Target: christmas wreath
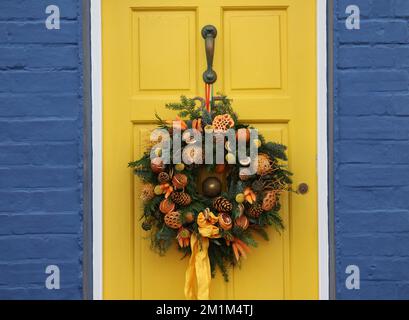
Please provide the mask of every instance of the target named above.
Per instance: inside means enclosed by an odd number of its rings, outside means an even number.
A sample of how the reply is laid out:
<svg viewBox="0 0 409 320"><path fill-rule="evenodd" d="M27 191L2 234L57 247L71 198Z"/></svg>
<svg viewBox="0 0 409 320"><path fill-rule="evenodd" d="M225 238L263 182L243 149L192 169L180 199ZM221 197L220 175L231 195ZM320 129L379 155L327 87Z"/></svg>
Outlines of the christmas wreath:
<svg viewBox="0 0 409 320"><path fill-rule="evenodd" d="M182 96L180 103L167 103L166 108L179 112L175 121L166 121L156 115L162 135L151 135L151 144L140 159L128 164L143 181L141 196L143 203L142 229L151 232L152 247L163 255L169 247L176 243L183 255L190 256L190 261L186 276L185 293L188 298L208 299L210 276L214 276L218 266L227 282L229 267L239 265L242 259L247 257L251 247L258 246L252 235L256 232L268 241L266 227L273 226L279 231L284 228L279 212L280 208L280 195L284 192L290 190L291 174L286 168L286 146L272 142L267 142L260 133L254 139L254 129L250 125L239 122L238 115L233 111L230 100L225 96L221 96L209 106L197 106L197 99L190 99ZM212 146L223 146L223 160L215 163L203 163L205 141L198 141L197 136L191 132L212 136ZM255 157L241 157L232 151L236 149L234 142L241 143L247 156L251 147L255 147L257 152ZM165 155L175 154L184 155L183 161L165 160ZM227 136L233 129L235 133L233 142ZM216 158L216 152L214 147L211 155ZM180 145L174 142L181 137Z"/></svg>

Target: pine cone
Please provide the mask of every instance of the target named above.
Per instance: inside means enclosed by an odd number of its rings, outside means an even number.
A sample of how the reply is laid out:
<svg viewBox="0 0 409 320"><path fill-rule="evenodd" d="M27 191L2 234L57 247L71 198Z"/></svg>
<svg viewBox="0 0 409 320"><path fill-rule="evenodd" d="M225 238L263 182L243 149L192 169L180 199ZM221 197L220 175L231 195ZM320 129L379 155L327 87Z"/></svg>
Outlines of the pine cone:
<svg viewBox="0 0 409 320"><path fill-rule="evenodd" d="M233 207L232 203L228 200L222 197L219 197L215 199L213 203L213 207L219 212L221 212L228 213L232 211Z"/></svg>
<svg viewBox="0 0 409 320"><path fill-rule="evenodd" d="M140 198L145 202L149 201L153 199L155 195L154 192L154 186L151 184L145 184L142 189Z"/></svg>
<svg viewBox="0 0 409 320"><path fill-rule="evenodd" d="M180 206L188 206L192 201L192 199L190 195L184 192L174 192L171 194L171 198L174 203Z"/></svg>
<svg viewBox="0 0 409 320"><path fill-rule="evenodd" d="M169 174L166 172L161 172L158 176L158 182L161 184L168 182L169 182L170 178Z"/></svg>
<svg viewBox="0 0 409 320"><path fill-rule="evenodd" d="M254 204L247 210L247 214L251 217L253 218L257 218L265 211L262 208L261 204Z"/></svg>

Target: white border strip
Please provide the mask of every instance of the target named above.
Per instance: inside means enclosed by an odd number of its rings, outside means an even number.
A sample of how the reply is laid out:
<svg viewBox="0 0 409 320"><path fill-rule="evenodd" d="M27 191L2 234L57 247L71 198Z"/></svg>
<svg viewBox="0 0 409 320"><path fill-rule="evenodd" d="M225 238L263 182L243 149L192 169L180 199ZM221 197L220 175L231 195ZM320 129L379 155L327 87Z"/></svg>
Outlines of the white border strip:
<svg viewBox="0 0 409 320"><path fill-rule="evenodd" d="M103 297L103 262L102 257L103 251L103 238L102 193L103 180L102 163L103 160L102 149L103 144L102 139L102 49L101 10L101 0L91 0L91 51L92 107L92 156L93 172L92 176L93 180L92 186L93 190L93 284L93 300L101 300Z"/></svg>
<svg viewBox="0 0 409 320"><path fill-rule="evenodd" d="M319 298L322 300L329 300L329 258L328 219L328 176L327 121L327 0L317 0L317 7L317 77L317 154L318 190L318 234L319 256Z"/></svg>
<svg viewBox="0 0 409 320"><path fill-rule="evenodd" d="M318 183L318 208L319 282L319 299L324 300L329 299L329 250L328 227L328 183L327 124L327 9L327 0L317 0L317 15L316 19L317 37L317 134L318 151L317 161ZM91 0L91 30L92 106L93 176L93 299L98 300L103 299L103 271L102 248L103 244L102 189L103 178L102 164L102 63L101 0Z"/></svg>

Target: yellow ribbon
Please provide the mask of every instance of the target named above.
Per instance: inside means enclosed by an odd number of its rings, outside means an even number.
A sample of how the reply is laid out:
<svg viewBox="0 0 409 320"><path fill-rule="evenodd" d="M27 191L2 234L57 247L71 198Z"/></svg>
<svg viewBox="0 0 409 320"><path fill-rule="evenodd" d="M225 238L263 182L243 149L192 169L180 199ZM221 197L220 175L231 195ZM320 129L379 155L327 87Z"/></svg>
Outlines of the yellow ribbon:
<svg viewBox="0 0 409 320"><path fill-rule="evenodd" d="M209 300L209 296L211 280L211 274L210 261L208 256L209 238L220 238L219 228L213 225L219 220L212 212L207 212L207 214L201 213L198 216L197 221L201 237L200 242L197 236L193 233L190 240L191 248L191 255L186 273L185 288L184 290L186 299L191 300Z"/></svg>
<svg viewBox="0 0 409 320"><path fill-rule="evenodd" d="M185 291L185 295L186 299L191 300L209 300L209 295L211 279L210 261L208 255L209 239L204 237L201 238L201 243L199 243L199 240L195 234L192 234L191 239L191 245L192 253L190 258L188 267L186 272Z"/></svg>

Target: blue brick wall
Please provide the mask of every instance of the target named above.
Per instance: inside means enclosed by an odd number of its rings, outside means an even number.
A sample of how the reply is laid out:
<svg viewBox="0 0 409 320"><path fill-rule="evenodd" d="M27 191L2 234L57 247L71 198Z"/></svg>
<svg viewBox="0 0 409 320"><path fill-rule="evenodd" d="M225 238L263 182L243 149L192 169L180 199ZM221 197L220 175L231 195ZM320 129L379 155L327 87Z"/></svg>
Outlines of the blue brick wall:
<svg viewBox="0 0 409 320"><path fill-rule="evenodd" d="M1 0L0 5L0 299L82 299L82 185L83 159L82 90L82 53L81 48L82 16L80 0ZM51 4L59 6L61 15L61 30L47 30L45 26L45 8ZM49 290L45 288L46 265L59 265L61 273L61 290Z"/></svg>
<svg viewBox="0 0 409 320"><path fill-rule="evenodd" d="M334 0L335 100L334 110L335 128L334 146L335 156L335 194L337 299L409 299L409 113L409 0ZM351 4L358 5L361 11L361 30L347 30L345 26L345 8ZM345 285L347 265L358 265L361 272L361 290L348 290Z"/></svg>

